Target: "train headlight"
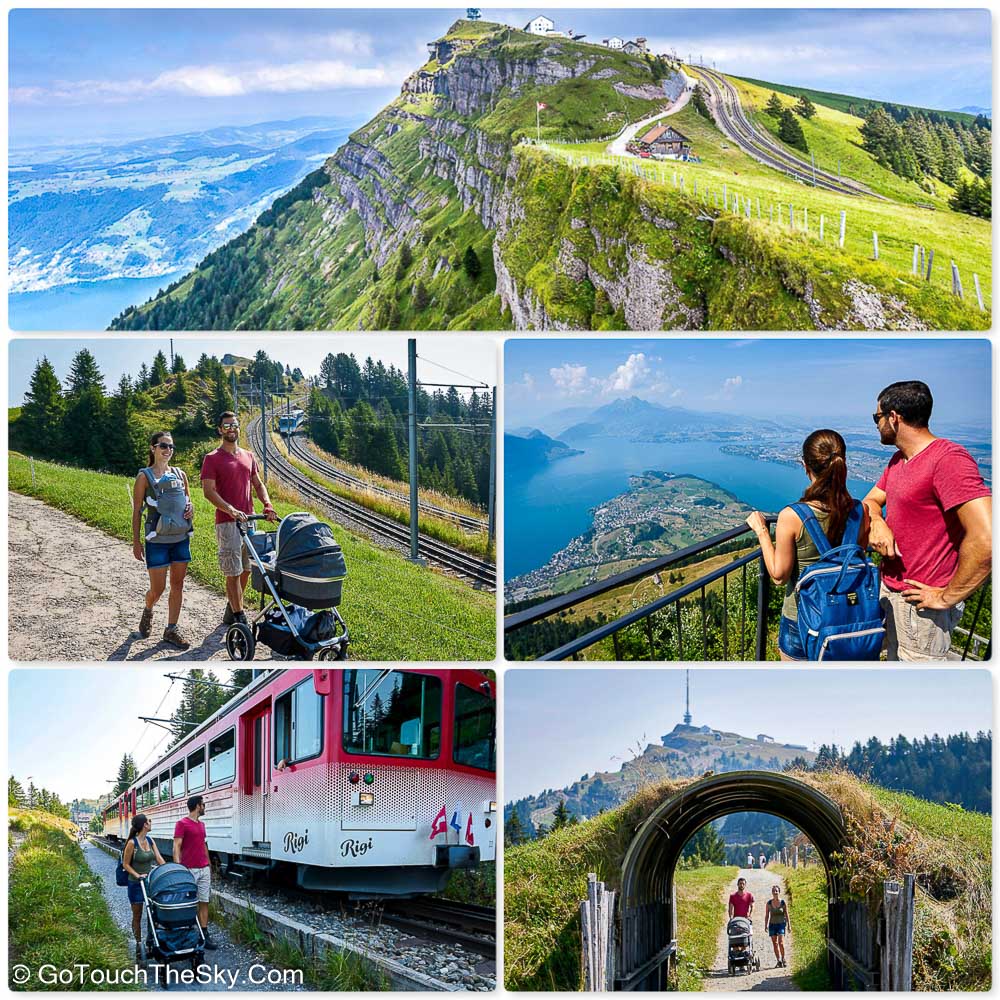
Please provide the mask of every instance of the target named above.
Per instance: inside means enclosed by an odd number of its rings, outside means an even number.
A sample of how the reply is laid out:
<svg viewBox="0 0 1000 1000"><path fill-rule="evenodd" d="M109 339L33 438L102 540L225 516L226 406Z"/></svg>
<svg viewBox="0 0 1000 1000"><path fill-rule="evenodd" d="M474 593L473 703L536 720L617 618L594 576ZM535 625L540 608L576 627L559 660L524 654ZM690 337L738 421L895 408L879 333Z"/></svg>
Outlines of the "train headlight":
<svg viewBox="0 0 1000 1000"><path fill-rule="evenodd" d="M359 782L360 778L359 774L356 772L351 772L349 775L349 782L352 784L356 784Z"/></svg>
<svg viewBox="0 0 1000 1000"><path fill-rule="evenodd" d="M483 807L485 813L493 813L497 812L497 802L494 800L484 801Z"/></svg>
<svg viewBox="0 0 1000 1000"><path fill-rule="evenodd" d="M372 785L374 781L374 776L370 773L366 773L363 780L366 785Z"/></svg>
<svg viewBox="0 0 1000 1000"><path fill-rule="evenodd" d="M357 806L374 806L374 792L368 791L357 790L352 793L352 805Z"/></svg>

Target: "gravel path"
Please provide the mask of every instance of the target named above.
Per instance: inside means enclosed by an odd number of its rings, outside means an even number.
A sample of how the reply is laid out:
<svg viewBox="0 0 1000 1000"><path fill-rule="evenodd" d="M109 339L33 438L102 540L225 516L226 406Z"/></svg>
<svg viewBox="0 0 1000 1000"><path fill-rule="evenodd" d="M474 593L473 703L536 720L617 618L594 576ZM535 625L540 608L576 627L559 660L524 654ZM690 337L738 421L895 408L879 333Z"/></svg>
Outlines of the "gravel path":
<svg viewBox="0 0 1000 1000"><path fill-rule="evenodd" d="M689 101L693 90L690 79L681 70L681 75L685 81L684 89L676 100L666 110L662 110L653 115L631 124L615 139L608 145L607 150L610 155L623 156L629 155L626 147L641 130L645 130L656 122L663 118L674 114L683 109Z"/></svg>
<svg viewBox="0 0 1000 1000"><path fill-rule="evenodd" d="M160 641L167 617L167 591L155 609L152 635L143 640L136 632L148 583L146 568L133 557L131 546L33 498L9 492L9 656L13 661L148 660L196 661L228 658L223 645L222 615L225 605L224 597L187 578L180 625L192 647L183 652ZM259 646L255 660L273 659L267 647Z"/></svg>
<svg viewBox="0 0 1000 1000"><path fill-rule="evenodd" d="M223 991L228 990L262 992L287 991L304 991L303 986L271 984L265 981L269 973L276 976L281 973L247 948L233 942L223 928L211 926L211 935L218 945L217 950L206 952L206 961L202 968L212 970L212 981L208 983L171 984L171 988L187 991ZM128 941L132 943L131 912L125 888L117 886L115 882L116 859L87 840L80 844L86 860L92 871L101 877L103 893L115 921L122 929ZM151 974L148 989L157 989ZM175 970L187 969L186 965L176 965Z"/></svg>
<svg viewBox="0 0 1000 1000"><path fill-rule="evenodd" d="M779 884L782 888L782 898L787 900L783 878L765 869L740 870L737 877L747 878L747 888L754 897L753 923L755 952L761 963L761 971L747 975L738 973L733 978L728 975L728 946L725 915L728 911L728 898L736 889L736 879L725 889L720 910L722 917L715 964L703 981L703 990L710 992L730 992L752 990L781 991L798 991L792 979L791 972L794 939L787 933L785 937L786 968L776 968L773 951L764 920L764 910L772 885Z"/></svg>

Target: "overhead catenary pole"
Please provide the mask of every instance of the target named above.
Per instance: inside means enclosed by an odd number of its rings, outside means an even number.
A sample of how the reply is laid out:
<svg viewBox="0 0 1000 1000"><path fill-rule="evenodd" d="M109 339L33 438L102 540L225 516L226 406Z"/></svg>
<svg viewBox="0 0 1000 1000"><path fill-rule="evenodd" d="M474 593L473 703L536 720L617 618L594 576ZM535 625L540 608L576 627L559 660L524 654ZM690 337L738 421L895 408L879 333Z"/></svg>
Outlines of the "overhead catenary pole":
<svg viewBox="0 0 1000 1000"><path fill-rule="evenodd" d="M261 377L260 385L261 427L261 445L263 476L264 483L268 483L268 450L267 446L268 434L264 388L264 381Z"/></svg>
<svg viewBox="0 0 1000 1000"><path fill-rule="evenodd" d="M488 542L492 543L496 536L496 458L497 436L497 390L494 385L492 392L492 414L490 432L490 454L489 477L488 513Z"/></svg>
<svg viewBox="0 0 1000 1000"><path fill-rule="evenodd" d="M411 337L408 341L408 425L410 516L410 558L415 561L419 559L418 540L418 486L416 384L416 340Z"/></svg>

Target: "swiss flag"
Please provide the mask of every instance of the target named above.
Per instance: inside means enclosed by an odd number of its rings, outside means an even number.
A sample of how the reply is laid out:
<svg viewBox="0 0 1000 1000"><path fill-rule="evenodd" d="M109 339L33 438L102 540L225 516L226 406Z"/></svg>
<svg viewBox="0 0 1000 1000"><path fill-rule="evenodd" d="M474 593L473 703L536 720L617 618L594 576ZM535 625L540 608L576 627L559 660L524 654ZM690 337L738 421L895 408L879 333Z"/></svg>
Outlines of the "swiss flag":
<svg viewBox="0 0 1000 1000"><path fill-rule="evenodd" d="M537 102L536 105L536 110L542 110L547 108L547 104L546 104L542 102Z"/></svg>
<svg viewBox="0 0 1000 1000"><path fill-rule="evenodd" d="M466 843L473 847L474 843L473 822L473 815L470 812L468 819L465 835L465 839Z"/></svg>
<svg viewBox="0 0 1000 1000"><path fill-rule="evenodd" d="M447 833L448 826L447 821L447 815L445 807L443 805L433 821L429 839L433 839L443 833Z"/></svg>

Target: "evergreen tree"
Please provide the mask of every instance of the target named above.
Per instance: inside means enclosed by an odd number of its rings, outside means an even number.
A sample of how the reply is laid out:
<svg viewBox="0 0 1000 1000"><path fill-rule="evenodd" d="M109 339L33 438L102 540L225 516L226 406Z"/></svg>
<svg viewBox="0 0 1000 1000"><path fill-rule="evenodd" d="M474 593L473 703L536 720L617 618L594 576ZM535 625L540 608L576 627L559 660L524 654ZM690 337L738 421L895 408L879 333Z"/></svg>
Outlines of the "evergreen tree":
<svg viewBox="0 0 1000 1000"><path fill-rule="evenodd" d="M149 377L149 386L153 387L161 385L165 382L169 375L169 371L165 355L162 350L155 355Z"/></svg>
<svg viewBox="0 0 1000 1000"><path fill-rule="evenodd" d="M572 824L572 815L568 809L564 800L561 799L558 804L554 813L551 829L554 832Z"/></svg>
<svg viewBox="0 0 1000 1000"><path fill-rule="evenodd" d="M52 365L44 356L35 366L17 425L18 437L23 447L35 447L43 454L56 454L59 448L65 405L59 381Z"/></svg>
<svg viewBox="0 0 1000 1000"><path fill-rule="evenodd" d="M75 464L92 469L109 469L106 447L106 432L108 407L102 389L97 386L93 386L70 396L61 432L62 440L61 445L64 455Z"/></svg>
<svg viewBox="0 0 1000 1000"><path fill-rule="evenodd" d="M187 371L186 365L183 358L180 354L175 354L171 368L171 373L175 375L181 374Z"/></svg>
<svg viewBox="0 0 1000 1000"><path fill-rule="evenodd" d="M780 115L778 130L778 138L787 145L808 153L808 147L804 133L800 124L791 109L784 109Z"/></svg>
<svg viewBox="0 0 1000 1000"><path fill-rule="evenodd" d="M175 383L170 395L170 400L173 404L182 405L188 401L188 395L183 374L177 374L175 378Z"/></svg>
<svg viewBox="0 0 1000 1000"><path fill-rule="evenodd" d="M110 470L134 476L136 469L146 465L147 451L146 437L136 422L135 393L128 375L122 375L116 393L107 404L107 423L104 432L106 458Z"/></svg>
<svg viewBox="0 0 1000 1000"><path fill-rule="evenodd" d="M140 391L144 391L150 387L150 372L148 367L144 362L140 367L139 373L136 382L136 386Z"/></svg>
<svg viewBox="0 0 1000 1000"><path fill-rule="evenodd" d="M412 252L408 243L404 242L401 247L395 277L397 282L401 282L413 261Z"/></svg>
<svg viewBox="0 0 1000 1000"><path fill-rule="evenodd" d="M765 107L765 111L769 114L777 118L781 116L783 111L783 106L777 93L772 91L771 95Z"/></svg>
<svg viewBox="0 0 1000 1000"><path fill-rule="evenodd" d="M697 865L724 865L726 861L726 844L725 839L712 823L708 823L693 836L684 847L681 856L692 861Z"/></svg>
<svg viewBox="0 0 1000 1000"><path fill-rule="evenodd" d="M102 375L93 354L88 349L82 349L73 358L68 379L67 393L71 396L79 395L95 389L103 395L105 389Z"/></svg>
<svg viewBox="0 0 1000 1000"><path fill-rule="evenodd" d="M125 753L119 764L118 772L115 787L110 796L114 799L125 793L138 776L137 769L131 754Z"/></svg>
<svg viewBox="0 0 1000 1000"><path fill-rule="evenodd" d="M525 840L525 833L518 812L514 808L505 823L504 828L504 842L505 846L515 846L521 843Z"/></svg>
<svg viewBox="0 0 1000 1000"><path fill-rule="evenodd" d="M482 266L478 256L474 248L470 244L466 250L462 261L462 265L466 275L474 282L479 277L482 271Z"/></svg>
<svg viewBox="0 0 1000 1000"><path fill-rule="evenodd" d="M991 189L990 184L975 176L971 181L960 180L954 194L949 202L950 207L957 211L991 220Z"/></svg>
<svg viewBox="0 0 1000 1000"><path fill-rule="evenodd" d="M414 309L420 312L424 311L427 307L430 301L428 292L423 282L419 280L414 287L413 296L413 303Z"/></svg>
<svg viewBox="0 0 1000 1000"><path fill-rule="evenodd" d="M27 796L21 783L17 780L15 776L10 775L8 785L8 804L9 808L24 808L27 804Z"/></svg>
<svg viewBox="0 0 1000 1000"><path fill-rule="evenodd" d="M700 81L695 87L692 93L691 102L696 112L704 118L711 120L711 113L709 108L705 90Z"/></svg>
<svg viewBox="0 0 1000 1000"><path fill-rule="evenodd" d="M794 108L795 113L804 118L809 119L813 118L817 110L807 95L801 94Z"/></svg>
<svg viewBox="0 0 1000 1000"><path fill-rule="evenodd" d="M228 382L223 374L219 373L215 377L213 384L212 408L211 419L213 429L217 427L217 420L222 413L233 409L233 401Z"/></svg>

